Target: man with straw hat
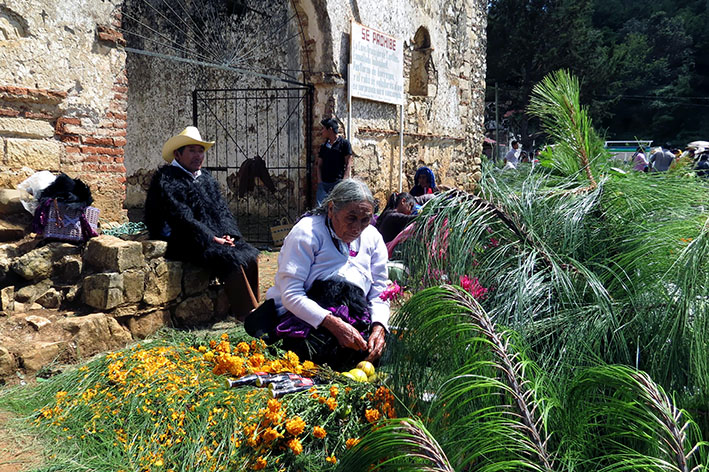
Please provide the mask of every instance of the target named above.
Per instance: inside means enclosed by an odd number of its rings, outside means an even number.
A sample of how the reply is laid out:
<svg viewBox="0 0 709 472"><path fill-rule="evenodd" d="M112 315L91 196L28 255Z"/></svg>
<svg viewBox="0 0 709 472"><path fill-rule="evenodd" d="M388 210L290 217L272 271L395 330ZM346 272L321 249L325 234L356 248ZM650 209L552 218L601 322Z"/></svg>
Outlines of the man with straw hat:
<svg viewBox="0 0 709 472"><path fill-rule="evenodd" d="M204 141L196 127L189 126L180 133L170 138L163 146L162 157L168 164L161 167L156 171L147 194L145 209L145 219L151 238L168 241L167 257L190 262L210 269L225 282L232 312L237 318L242 319L258 305L258 269L257 262L258 250L243 240L236 222L220 192L219 185L209 172L201 169L205 152L213 145L214 141Z"/></svg>

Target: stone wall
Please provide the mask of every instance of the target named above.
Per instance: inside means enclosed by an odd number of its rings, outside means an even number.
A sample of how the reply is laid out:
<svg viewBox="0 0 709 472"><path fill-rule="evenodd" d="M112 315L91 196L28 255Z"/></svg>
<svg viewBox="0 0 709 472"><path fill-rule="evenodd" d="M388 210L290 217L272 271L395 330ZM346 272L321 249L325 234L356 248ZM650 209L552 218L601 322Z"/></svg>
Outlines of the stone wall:
<svg viewBox="0 0 709 472"><path fill-rule="evenodd" d="M164 326L199 327L225 319L229 313L229 303L222 285L217 284L208 270L189 264L165 259L166 242L162 241L134 241L103 235L92 239L85 245L25 239L17 242L0 244L0 362L0 385L19 371L32 374L58 360L64 362L81 360L98 353L121 348L132 341L146 338Z"/></svg>
<svg viewBox="0 0 709 472"><path fill-rule="evenodd" d="M486 37L486 2L471 0L454 3L443 1L418 2L410 1L383 4L374 0L365 0L354 3L343 0L330 0L320 8L306 5L305 1L299 1L308 17L306 36L315 43L311 57L315 65L311 79L316 85L315 118L333 114L345 124L347 115L346 76L349 59L349 32L351 19L377 30L404 40L405 51L404 84L405 94L404 125L403 187L406 191L412 186L415 170L422 165L431 166L441 184L471 190L480 176L480 156L483 139L483 120ZM381 200L398 187L399 171L399 113L396 106L353 98L352 115L352 130L348 132L356 156L353 169L355 175L365 180ZM428 84L412 94L412 76L420 81L419 55L423 48L427 57L423 60ZM429 44L422 48L415 42L420 30L425 30ZM321 140L316 138L314 145L315 151Z"/></svg>
<svg viewBox="0 0 709 472"><path fill-rule="evenodd" d="M261 56L261 52L279 43L270 31L245 30L243 42L255 45L254 57L277 70L300 68L302 73L295 76L296 80L314 85L314 127L304 131L312 136L312 151L315 156L321 142L319 120L332 114L344 124L347 116L346 75L349 58L350 19L404 40L406 105L404 111L404 189L410 188L416 167L424 165L432 166L441 184L471 189L478 178L483 136L483 110L484 102L486 3L481 0L467 0L456 3L440 0L424 2L409 0L385 3L372 0L295 0L286 3L290 20L280 36L294 38L286 47ZM129 143L126 150L129 207L141 207L152 170L162 163L158 155L162 142L191 121L191 91L195 88L225 88L282 86L244 74L221 72L178 62L130 55L128 59L129 83L140 82L142 87L129 90ZM346 130L355 150L354 174L367 182L383 201L390 191L398 189L399 161L399 114L396 106L354 99L352 130ZM416 39L420 29L426 30L430 44L422 61ZM416 81L427 80L424 94L410 93L412 70ZM219 144L227 140L225 136L208 136ZM190 33L180 32L180 37L190 45ZM274 126L266 123L248 123L253 127ZM423 60L425 75L420 73Z"/></svg>
<svg viewBox="0 0 709 472"><path fill-rule="evenodd" d="M91 2L40 0L30 2L23 0L6 0L0 6L0 188L12 188L34 172L41 170L60 171L85 181L92 189L96 207L101 208L103 220L116 221L124 220L123 202L125 195L124 147L126 143L126 97L125 53L116 47L124 41L117 29L121 23L120 0L95 1Z"/></svg>

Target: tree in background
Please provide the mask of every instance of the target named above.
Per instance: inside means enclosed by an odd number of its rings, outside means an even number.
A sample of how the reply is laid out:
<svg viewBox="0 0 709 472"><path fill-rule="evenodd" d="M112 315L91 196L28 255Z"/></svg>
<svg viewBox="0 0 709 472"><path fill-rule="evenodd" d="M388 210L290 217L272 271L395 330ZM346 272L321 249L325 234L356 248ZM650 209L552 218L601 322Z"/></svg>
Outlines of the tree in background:
<svg viewBox="0 0 709 472"><path fill-rule="evenodd" d="M489 101L495 83L499 83L501 103L509 102L507 110L525 110L532 87L547 73L564 68L580 77L583 91L582 100L589 108L590 114L610 139L649 138L660 144L668 142L680 146L691 140L709 137L709 79L709 57L703 53L709 45L707 2L703 0L664 1L650 2L638 0L490 0L489 5L488 28L488 69ZM517 113L509 121L527 149L538 126L526 113Z"/></svg>

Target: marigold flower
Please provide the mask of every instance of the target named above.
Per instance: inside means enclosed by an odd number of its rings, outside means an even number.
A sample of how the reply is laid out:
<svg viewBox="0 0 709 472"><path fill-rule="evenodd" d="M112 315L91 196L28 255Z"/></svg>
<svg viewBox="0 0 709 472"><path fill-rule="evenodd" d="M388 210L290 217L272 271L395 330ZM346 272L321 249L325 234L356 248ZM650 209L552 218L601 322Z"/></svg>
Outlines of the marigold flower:
<svg viewBox="0 0 709 472"><path fill-rule="evenodd" d="M315 426L313 429L313 434L316 438L321 439L325 438L327 434L326 430L320 426Z"/></svg>
<svg viewBox="0 0 709 472"><path fill-rule="evenodd" d="M347 449L350 449L356 445L360 442L360 439L356 438L348 438L345 444Z"/></svg>
<svg viewBox="0 0 709 472"><path fill-rule="evenodd" d="M297 438L293 438L287 442L287 445L292 451L295 455L299 455L303 450L302 444L301 443Z"/></svg>
<svg viewBox="0 0 709 472"><path fill-rule="evenodd" d="M268 443L273 441L279 438L279 437L283 437L283 434L269 427L262 434L262 438L264 442Z"/></svg>
<svg viewBox="0 0 709 472"><path fill-rule="evenodd" d="M243 354L248 354L250 350L250 345L245 342L242 341L237 344L236 349L239 352Z"/></svg>
<svg viewBox="0 0 709 472"><path fill-rule="evenodd" d="M339 390L337 385L332 385L330 388L329 392L331 397L337 397Z"/></svg>
<svg viewBox="0 0 709 472"><path fill-rule="evenodd" d="M297 354L291 351L287 351L284 357L287 361L289 363L293 365L298 365L301 363Z"/></svg>
<svg viewBox="0 0 709 472"><path fill-rule="evenodd" d="M268 410L273 411L273 412L278 411L281 407L281 403L279 400L275 399L269 399L267 405Z"/></svg>
<svg viewBox="0 0 709 472"><path fill-rule="evenodd" d="M326 458L326 461L329 463L336 464L337 462L337 460L334 454Z"/></svg>
<svg viewBox="0 0 709 472"><path fill-rule="evenodd" d="M325 403L329 408L332 412L333 411L336 409L337 405L335 398L331 397L325 401Z"/></svg>
<svg viewBox="0 0 709 472"><path fill-rule="evenodd" d="M381 415L378 409L367 409L365 413L366 418L369 423L373 423L379 420Z"/></svg>
<svg viewBox="0 0 709 472"><path fill-rule="evenodd" d="M252 467L253 470L261 470L265 468L267 464L267 461L261 456L259 456L256 461Z"/></svg>
<svg viewBox="0 0 709 472"><path fill-rule="evenodd" d="M250 367L254 368L258 368L262 366L265 362L265 358L262 354L258 353L253 355L247 360L247 363Z"/></svg>
<svg viewBox="0 0 709 472"><path fill-rule="evenodd" d="M307 360L302 363L303 370L315 370L316 366L312 361Z"/></svg>
<svg viewBox="0 0 709 472"><path fill-rule="evenodd" d="M305 429L306 424L299 416L295 416L297 417L291 419L286 422L285 426L288 433L295 436L302 434Z"/></svg>

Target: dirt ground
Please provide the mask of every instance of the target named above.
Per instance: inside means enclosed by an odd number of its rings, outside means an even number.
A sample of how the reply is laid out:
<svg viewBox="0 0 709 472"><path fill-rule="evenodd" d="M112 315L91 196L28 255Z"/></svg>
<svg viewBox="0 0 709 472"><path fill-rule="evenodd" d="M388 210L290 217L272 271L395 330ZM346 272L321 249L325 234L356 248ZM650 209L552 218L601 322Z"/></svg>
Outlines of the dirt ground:
<svg viewBox="0 0 709 472"><path fill-rule="evenodd" d="M42 459L41 444L37 438L13 426L12 422L16 419L12 413L4 410L0 403L0 472L21 472L29 470L40 465ZM265 300L266 291L272 286L277 268L278 252L264 252L259 255L259 283L260 301ZM31 330L33 329L25 324L21 327L11 323L8 317L0 317L0 333L11 334L10 338L15 342L22 343L31 333L21 331L24 329ZM54 310L35 310L31 313L51 320L65 315Z"/></svg>

